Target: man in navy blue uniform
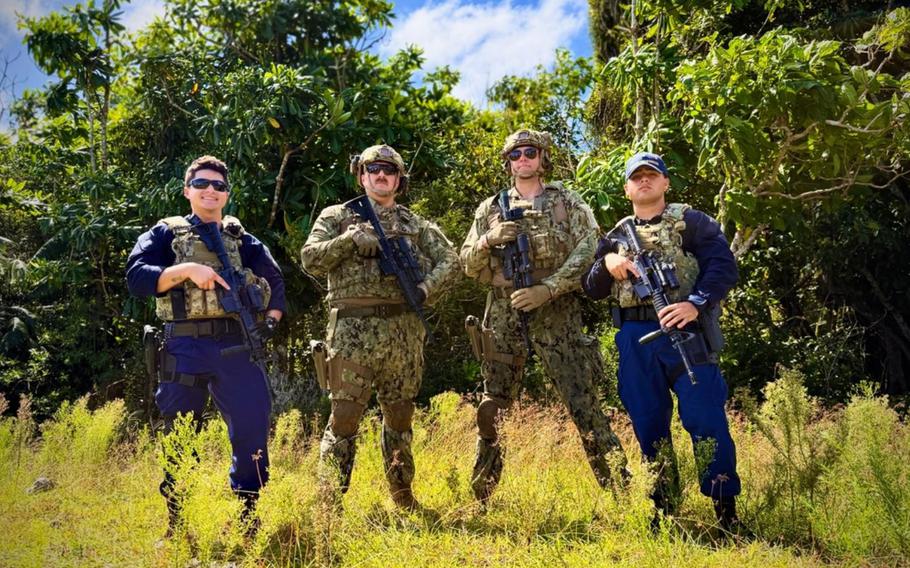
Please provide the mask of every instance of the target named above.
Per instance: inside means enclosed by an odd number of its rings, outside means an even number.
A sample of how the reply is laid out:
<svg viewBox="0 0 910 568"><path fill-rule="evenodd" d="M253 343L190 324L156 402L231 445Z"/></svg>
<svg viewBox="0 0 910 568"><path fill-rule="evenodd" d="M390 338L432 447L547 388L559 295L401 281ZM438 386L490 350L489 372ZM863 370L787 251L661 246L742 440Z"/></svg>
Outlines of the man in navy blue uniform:
<svg viewBox="0 0 910 568"><path fill-rule="evenodd" d="M248 516L269 475L267 443L271 406L267 378L261 368L251 362L248 350L222 356L222 350L243 343L239 319L224 311L220 303L221 290L229 286L217 272L223 267L216 254L208 249L192 226L198 223L217 223L232 266L245 273L245 284L259 287L265 297L255 332L264 340L272 336L285 309L284 281L281 272L266 246L244 230L237 219L221 214L230 194L227 166L212 156L203 156L192 162L185 174L184 196L189 200L191 215L165 218L140 236L127 262L127 281L130 292L138 297L155 297L157 315L165 321L163 347L158 358L159 384L154 398L164 420L165 433L170 431L178 414L192 413L199 421L210 394L226 423L232 448L232 463L229 474L231 488L244 502L244 517ZM179 498L175 493L175 478L167 471L159 489L168 504L170 536L179 520Z"/></svg>
<svg viewBox="0 0 910 568"><path fill-rule="evenodd" d="M659 479L652 496L661 514L673 514L678 501L678 473L669 432L673 405L671 390L677 394L680 419L696 445L712 451L712 457L700 478L700 490L713 501L720 526L729 531L742 529L734 505L741 488L736 469L736 455L724 408L728 389L716 362L723 341L716 323L721 301L738 279L737 265L718 223L709 216L684 204L666 203L665 196L670 180L663 158L653 153L638 153L626 163L625 195L632 201L634 226L644 248L657 251L662 260L674 264L680 287L669 292L669 303L658 315L648 299L642 300L635 294L631 281L639 276L617 228L600 240L594 262L582 279L585 292L595 300L613 296L619 305L613 308L614 324L620 328L614 339L619 352L618 390L645 458L657 464ZM684 344L698 381L694 383L688 378L681 357L666 335L640 346L639 338L660 328L678 328L695 334Z"/></svg>

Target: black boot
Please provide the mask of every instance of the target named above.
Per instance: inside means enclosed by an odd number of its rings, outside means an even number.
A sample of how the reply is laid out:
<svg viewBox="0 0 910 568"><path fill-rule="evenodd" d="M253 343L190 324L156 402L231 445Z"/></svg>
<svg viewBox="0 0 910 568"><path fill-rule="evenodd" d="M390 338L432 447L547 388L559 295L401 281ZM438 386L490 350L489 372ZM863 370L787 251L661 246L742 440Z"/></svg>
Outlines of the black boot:
<svg viewBox="0 0 910 568"><path fill-rule="evenodd" d="M238 491L237 494L243 504L243 508L240 515L240 521L244 528L245 533L248 538L253 538L258 530L260 525L260 520L255 514L255 509L259 496L259 492L245 491Z"/></svg>
<svg viewBox="0 0 910 568"><path fill-rule="evenodd" d="M716 518L721 529L729 534L744 538L750 538L754 535L744 525L737 514L735 497L729 496L713 501Z"/></svg>
<svg viewBox="0 0 910 568"><path fill-rule="evenodd" d="M167 471L165 471L165 478L159 486L159 491L165 499L168 513L168 525L164 538L169 539L173 537L177 530L180 520L180 503L175 493L175 481L172 475Z"/></svg>

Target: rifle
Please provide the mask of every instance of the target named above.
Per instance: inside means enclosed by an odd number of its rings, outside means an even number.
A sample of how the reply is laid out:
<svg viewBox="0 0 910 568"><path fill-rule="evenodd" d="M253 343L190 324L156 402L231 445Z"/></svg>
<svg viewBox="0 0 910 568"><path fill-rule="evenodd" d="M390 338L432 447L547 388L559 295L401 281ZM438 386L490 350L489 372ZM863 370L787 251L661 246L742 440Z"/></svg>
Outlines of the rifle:
<svg viewBox="0 0 910 568"><path fill-rule="evenodd" d="M262 292L259 286L247 284L244 273L232 266L217 223L204 223L200 222L193 225L193 229L209 249L217 255L223 268L217 272L231 288L220 290L220 302L225 312L236 315L241 325L243 344L226 348L221 350L221 356L227 356L248 350L251 362L261 370L271 399L271 388L264 362L266 358L265 340L256 332L257 314L265 309Z"/></svg>
<svg viewBox="0 0 910 568"><path fill-rule="evenodd" d="M379 240L380 249L378 261L380 269L383 275L395 275L400 289L408 305L419 317L427 334L427 343L432 342L433 338L431 330L424 313L422 302L418 300L418 284L424 281L424 276L417 260L406 239L400 236L389 239L386 235L367 196L363 195L343 204L361 218L370 223Z"/></svg>
<svg viewBox="0 0 910 568"><path fill-rule="evenodd" d="M503 264L503 271L505 278L512 280L514 291L530 287L534 284L532 275L533 267L530 256L530 244L528 235L524 233L519 233L515 241L500 245L500 254ZM525 217L528 211L519 207L510 210L508 190L503 190L499 195L500 216L503 221L516 221ZM527 351L529 361L533 354L529 331L530 313L519 309L519 326Z"/></svg>
<svg viewBox="0 0 910 568"><path fill-rule="evenodd" d="M618 226L624 235L622 239L633 255L632 262L641 276L632 280L633 289L640 300L650 300L657 314L670 303L666 291L679 289L679 282L675 273L675 266L671 263L662 261L655 251L644 249L638 236L632 219L626 219ZM696 377L684 345L694 337L694 333L661 327L639 339L639 345L645 345L665 334L681 357L688 377L693 385L697 383Z"/></svg>

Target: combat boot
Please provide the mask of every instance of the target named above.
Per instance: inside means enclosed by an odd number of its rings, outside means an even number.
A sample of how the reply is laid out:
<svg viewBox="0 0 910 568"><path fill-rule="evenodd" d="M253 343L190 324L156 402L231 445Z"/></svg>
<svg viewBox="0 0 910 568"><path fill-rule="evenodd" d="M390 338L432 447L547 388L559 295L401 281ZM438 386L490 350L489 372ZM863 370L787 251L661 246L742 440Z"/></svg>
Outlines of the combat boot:
<svg viewBox="0 0 910 568"><path fill-rule="evenodd" d="M488 501L500 480L503 467L503 450L497 441L491 441L478 437L475 463L472 476L472 489L477 500L484 504Z"/></svg>
<svg viewBox="0 0 910 568"><path fill-rule="evenodd" d="M411 511L418 511L421 507L419 503L414 496L410 485L401 485L395 482L390 482L390 490L392 499L396 506L401 509Z"/></svg>
<svg viewBox="0 0 910 568"><path fill-rule="evenodd" d="M754 536L751 532L743 523L738 516L736 510L735 497L724 497L713 501L715 513L719 526L725 533L742 538L751 538Z"/></svg>
<svg viewBox="0 0 910 568"><path fill-rule="evenodd" d="M356 437L352 436L344 438L335 436L331 429L327 427L320 444L320 462L327 465L329 470L333 469L337 475L338 487L343 494L348 490L351 480L356 449Z"/></svg>
<svg viewBox="0 0 910 568"><path fill-rule="evenodd" d="M165 477L159 486L159 492L165 499L168 515L168 525L163 539L171 539L175 534L181 521L180 517L181 507L174 487L175 481L172 475L167 471L165 471Z"/></svg>
<svg viewBox="0 0 910 568"><path fill-rule="evenodd" d="M260 524L260 519L255 513L256 506L259 496L259 492L245 491L237 491L236 493L241 500L243 505L240 516L240 520L241 524L244 528L245 535L249 538L253 538L258 531Z"/></svg>

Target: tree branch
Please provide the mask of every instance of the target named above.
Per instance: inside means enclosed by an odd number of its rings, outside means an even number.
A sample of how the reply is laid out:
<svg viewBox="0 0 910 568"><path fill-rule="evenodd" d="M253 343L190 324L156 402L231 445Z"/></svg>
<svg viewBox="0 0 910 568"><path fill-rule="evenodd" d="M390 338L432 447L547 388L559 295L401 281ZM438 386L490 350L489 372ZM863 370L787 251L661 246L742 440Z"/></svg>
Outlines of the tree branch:
<svg viewBox="0 0 910 568"><path fill-rule="evenodd" d="M737 260L741 259L750 249L754 244L758 237L762 235L769 227L765 224L760 224L753 229L744 237L744 231L738 228L730 245L731 252Z"/></svg>
<svg viewBox="0 0 910 568"><path fill-rule="evenodd" d="M330 116L326 121L310 134L310 135L303 143L284 152L278 174L276 178L276 182L271 210L267 227L271 228L274 223L277 213L278 205L285 179L285 174L289 161L292 156L305 150L318 134L332 123L334 117Z"/></svg>

